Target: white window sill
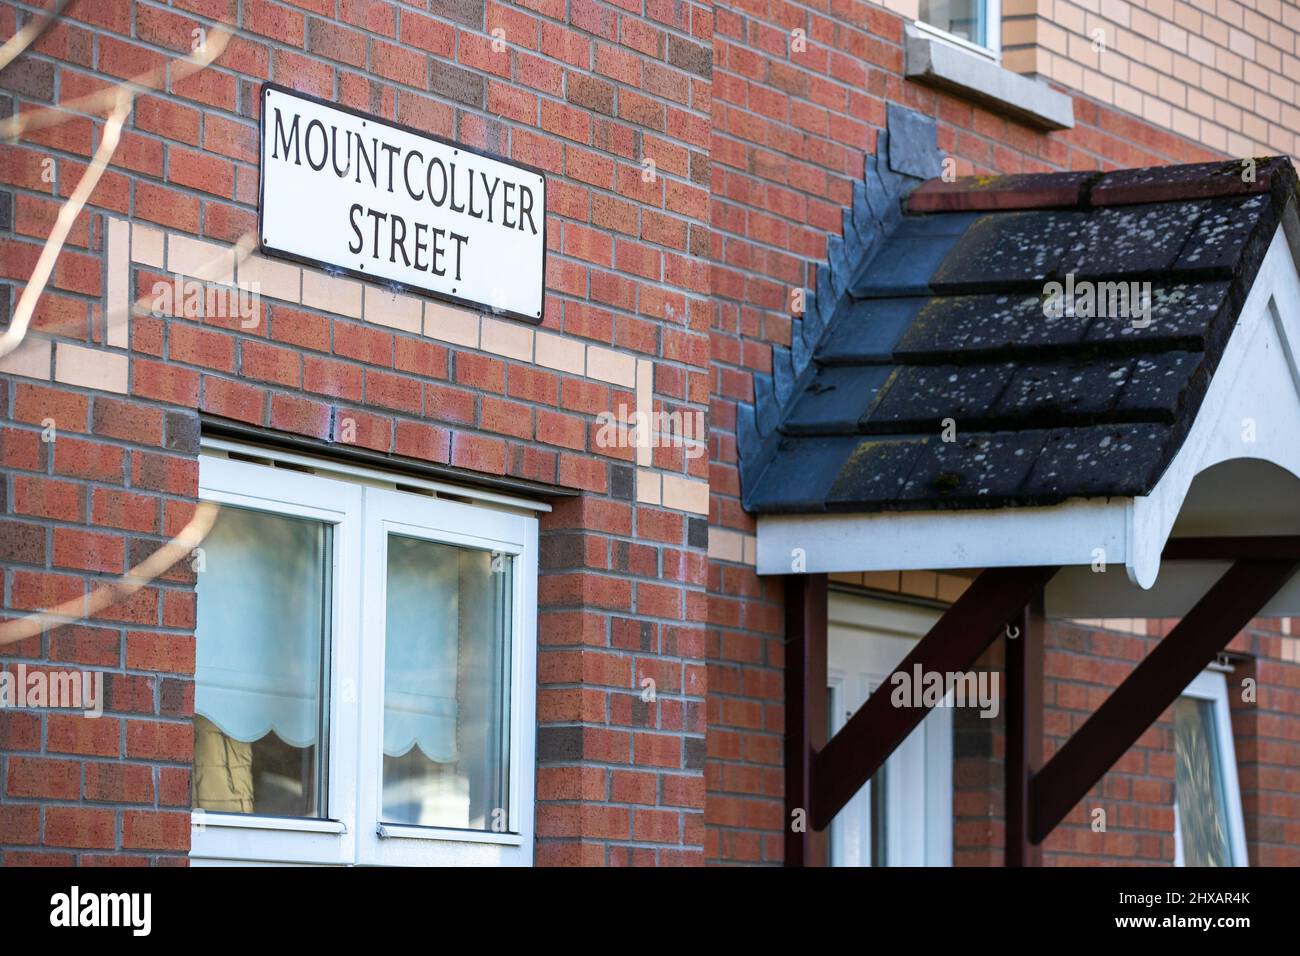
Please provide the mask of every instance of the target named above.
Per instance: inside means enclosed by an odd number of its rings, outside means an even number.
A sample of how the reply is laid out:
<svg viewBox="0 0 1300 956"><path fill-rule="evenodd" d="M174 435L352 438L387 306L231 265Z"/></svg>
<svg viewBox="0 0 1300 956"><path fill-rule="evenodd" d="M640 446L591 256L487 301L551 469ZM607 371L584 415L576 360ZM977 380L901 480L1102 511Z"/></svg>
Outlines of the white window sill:
<svg viewBox="0 0 1300 956"><path fill-rule="evenodd" d="M940 88L989 107L1018 121L1037 128L1051 130L1072 128L1074 124L1072 98L1052 89L1044 83L1007 70L986 54L943 39L910 24L905 26L905 77L920 83Z"/></svg>
<svg viewBox="0 0 1300 956"><path fill-rule="evenodd" d="M197 809L192 811L191 819L192 827L197 829L214 828L226 828L268 830L287 832L314 833L346 833L346 825L340 821L299 818L261 817L249 815L212 812Z"/></svg>

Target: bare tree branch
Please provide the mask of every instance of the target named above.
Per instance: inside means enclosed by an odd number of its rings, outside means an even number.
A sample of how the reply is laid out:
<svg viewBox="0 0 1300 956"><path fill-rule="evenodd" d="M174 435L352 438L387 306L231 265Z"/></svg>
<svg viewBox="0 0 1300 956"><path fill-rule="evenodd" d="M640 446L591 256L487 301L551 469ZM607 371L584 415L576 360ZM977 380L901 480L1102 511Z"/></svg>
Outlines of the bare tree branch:
<svg viewBox="0 0 1300 956"><path fill-rule="evenodd" d="M60 15L70 0L56 0L54 7L49 11L29 21L0 47L0 71L2 71L16 59L21 53L37 40Z"/></svg>
<svg viewBox="0 0 1300 956"><path fill-rule="evenodd" d="M53 126L66 121L69 113L98 113L110 107L123 90L129 89L132 96L147 89L154 89L159 81L165 79L168 66L172 66L172 79L174 83L206 68L223 52L231 36L229 31L218 29L191 56L174 60L140 74L116 86L61 103L58 108L41 108L0 120L0 139L16 140L23 134Z"/></svg>
<svg viewBox="0 0 1300 956"><path fill-rule="evenodd" d="M220 509L214 502L199 502L192 518L177 535L117 581L96 589L89 596L68 600L52 608L0 625L0 648L37 635L45 629L93 616L101 610L132 595L167 571L201 544L213 526Z"/></svg>
<svg viewBox="0 0 1300 956"><path fill-rule="evenodd" d="M56 260L76 219L99 181L118 144L122 127L130 110L133 97L125 88L117 88L116 103L103 131L103 136L90 165L86 170L73 193L60 210L53 229L44 246L33 272L20 298L9 328L0 337L0 359L16 349L25 336L36 302L46 286Z"/></svg>

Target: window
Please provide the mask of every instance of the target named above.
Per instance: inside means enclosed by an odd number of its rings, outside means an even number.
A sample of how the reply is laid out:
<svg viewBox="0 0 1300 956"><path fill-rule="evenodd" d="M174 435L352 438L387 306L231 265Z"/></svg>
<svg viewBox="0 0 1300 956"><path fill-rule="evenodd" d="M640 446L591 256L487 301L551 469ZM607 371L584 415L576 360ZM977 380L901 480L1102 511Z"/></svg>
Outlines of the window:
<svg viewBox="0 0 1300 956"><path fill-rule="evenodd" d="M494 503L441 497L439 485L377 473L341 474L342 467L301 458L246 449L200 459L201 497L221 505L216 522L196 555L197 587L193 859L197 862L240 861L397 864L531 863L534 713L536 524L525 503L493 495Z"/></svg>
<svg viewBox="0 0 1300 956"><path fill-rule="evenodd" d="M1175 808L1175 866L1244 866L1248 864L1225 677L1223 673L1206 670L1187 688L1174 704L1176 773Z"/></svg>
<svg viewBox="0 0 1300 956"><path fill-rule="evenodd" d="M921 26L945 39L956 39L964 45L970 45L987 54L999 55L1001 48L1000 23L1000 0L919 0L918 20Z"/></svg>
<svg viewBox="0 0 1300 956"><path fill-rule="evenodd" d="M948 707L934 708L833 820L829 834L831 864L835 866L949 866L952 858L952 710ZM830 595L828 631L828 729L832 736L883 682L938 618L938 613L928 608L834 592Z"/></svg>

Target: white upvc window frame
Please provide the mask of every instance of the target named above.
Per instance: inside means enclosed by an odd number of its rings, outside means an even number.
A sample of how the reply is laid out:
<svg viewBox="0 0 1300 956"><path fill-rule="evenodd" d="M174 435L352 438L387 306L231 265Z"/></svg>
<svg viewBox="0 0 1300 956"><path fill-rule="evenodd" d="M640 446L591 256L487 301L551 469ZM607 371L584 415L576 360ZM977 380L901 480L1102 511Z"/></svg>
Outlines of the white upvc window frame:
<svg viewBox="0 0 1300 956"><path fill-rule="evenodd" d="M919 30L935 38L1001 63L1001 0L976 0L979 4L981 27L987 42L982 45L965 39L918 18L914 23Z"/></svg>
<svg viewBox="0 0 1300 956"><path fill-rule="evenodd" d="M477 494L448 486L262 449L247 451L259 461L237 460L211 453L241 450L228 442L205 442L208 452L200 456L200 498L205 501L324 521L332 526L332 611L329 658L326 819L268 817L196 810L192 811L191 864L532 865L534 839L537 525L533 512L546 507L494 493ZM514 559L511 632L509 800L510 833L389 825L380 823L386 554L389 529L442 543L507 553ZM318 466L315 475L272 465L277 462L298 467ZM473 503L435 496L452 491ZM398 483L427 493L398 490Z"/></svg>
<svg viewBox="0 0 1300 956"><path fill-rule="evenodd" d="M1241 797L1237 768L1226 677L1223 671L1211 667L1198 675L1180 695L1211 701L1215 720L1219 765L1222 773L1233 864L1242 868L1249 865ZM1181 867L1185 865L1176 790L1175 786L1174 813L1175 866Z"/></svg>
<svg viewBox="0 0 1300 956"><path fill-rule="evenodd" d="M942 707L934 708L882 765L886 768L886 866L926 866L941 867L952 866L953 789L952 766L954 748L951 697L947 696ZM833 652L829 643L838 639L834 632L859 631L858 639L866 641L896 638L919 642L940 616L936 609L834 589L828 595L828 656ZM871 792L875 778L866 782L831 823L831 866L869 865L872 855ZM827 688L830 693L829 731L836 734L848 720L852 701L866 701L890 676L883 667L866 674L851 674L827 661ZM858 845L850 848L855 833Z"/></svg>

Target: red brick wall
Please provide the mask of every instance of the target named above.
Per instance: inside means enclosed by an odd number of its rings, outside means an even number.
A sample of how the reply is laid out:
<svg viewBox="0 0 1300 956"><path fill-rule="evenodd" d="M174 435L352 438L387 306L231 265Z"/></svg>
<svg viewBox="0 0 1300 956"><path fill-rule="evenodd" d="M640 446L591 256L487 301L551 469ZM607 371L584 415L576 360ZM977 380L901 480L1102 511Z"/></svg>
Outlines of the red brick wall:
<svg viewBox="0 0 1300 956"><path fill-rule="evenodd" d="M940 143L966 171L1126 166L1200 159L1204 153L1183 140L1077 97L1075 130L1047 137L901 80L901 19L868 3L677 0L433 0L413 4L375 0L74 0L61 23L0 77L3 109L60 103L187 52L196 25L236 24L236 37L213 69L139 98L115 160L72 233L33 330L66 343L99 343L105 291L103 212L228 243L256 222L256 87L268 79L546 168L549 174L546 330L655 360L654 390L660 405L710 411L710 454L687 461L678 449L656 449L654 467L711 481L711 527L753 534L738 502L734 403L752 399L750 374L770 368L770 344L789 344L791 289L809 288L891 99L940 118ZM84 591L140 559L186 522L196 492L197 409L299 434L329 438L341 412L358 420L358 443L384 451L580 489L544 519L540 587L537 860L542 863L778 862L780 858L782 682L780 591L741 561L705 560L706 522L677 510L637 503L632 450L596 447L594 414L632 401L627 389L362 323L310 307L271 302L254 330L174 317L138 320L132 327L128 397L7 376L0 380L0 488L5 496L0 566L7 617ZM183 568L91 620L0 651L7 662L68 663L109 671L110 713L98 721L41 713L0 713L0 849L4 862L180 862L186 850L194 588ZM103 122L81 114L0 150L0 304L11 310L61 202L76 185ZM1258 829L1281 854L1296 844L1285 796L1295 728L1270 716L1252 791ZM1270 712L1293 713L1294 670L1269 658ZM0 1L0 35L9 36L39 5ZM808 50L792 56L788 38L803 28ZM57 441L39 441L44 419L56 421ZM655 679L657 700L641 701L643 678Z"/></svg>
<svg viewBox="0 0 1300 956"><path fill-rule="evenodd" d="M980 108L903 80L902 18L862 0L815 2L743 2L716 8L712 154L714 274L712 452L712 527L753 535L754 523L740 508L735 438L735 405L752 400L751 374L771 371L770 345L790 345L792 289L814 287L815 269L825 260L827 236L840 233L840 214L885 122L886 101L898 102L939 120L939 148L957 159L958 174L1128 167L1205 160L1213 156L1190 142L1076 95L1074 129L1045 136ZM782 813L782 616L780 582L758 578L743 562L714 560L710 564L708 825L708 857L715 862L780 862ZM804 30L806 51L792 50L793 30ZM959 816L981 817L980 807L959 808Z"/></svg>
<svg viewBox="0 0 1300 956"><path fill-rule="evenodd" d="M1300 803L1295 794L1300 771L1300 669L1283 648L1282 620L1257 620L1227 647L1234 670L1226 676L1247 845L1251 865L1294 866L1300 857ZM1043 843L1044 865L1165 865L1173 863L1175 775L1173 711L1171 707L1088 793ZM1051 758L1176 622L1150 621L1147 636L1059 621L1049 624L1045 657L1045 758ZM971 711L955 712L954 815L954 863L959 866L1002 865L1005 810L1003 799L1004 745L1002 717L984 721ZM990 650L977 666L1001 669L1001 645ZM1094 810L1105 810L1105 831L1093 830ZM1255 681L1256 700L1243 699L1244 680Z"/></svg>
<svg viewBox="0 0 1300 956"><path fill-rule="evenodd" d="M261 323L250 329L213 319L141 318L132 323L128 397L5 376L0 384L0 441L6 514L0 551L5 615L11 616L84 591L135 562L187 521L197 491L197 410L317 439L339 439L338 422L351 416L362 447L578 489L543 520L540 562L537 859L539 863L703 862L705 518L636 501L632 449L597 447L595 414L633 404L631 389L394 331L299 304L264 301ZM5 110L55 104L188 53L194 28L233 24L237 34L212 69L139 98L114 161L74 231L32 330L60 341L97 343L104 306L102 211L227 243L256 221L258 86L267 79L542 167L548 172L546 330L654 361L656 402L669 409L708 410L708 205L711 2L568 0L389 2L385 0L74 0L59 23L0 78ZM193 581L179 572L88 621L0 651L7 663L76 661L112 672L110 712L98 721L33 711L0 715L0 852L5 862L181 862L188 847L194 608ZM99 117L70 115L67 122L0 148L2 277L8 315L62 199L74 188L103 124ZM661 473L707 478L708 459L661 447L652 464ZM0 3L0 33L7 38L39 5ZM158 275L137 267L134 289L147 292ZM54 445L38 441L45 417L59 425ZM640 698L647 676L655 680L655 701ZM53 160L54 182L40 177L46 159Z"/></svg>

